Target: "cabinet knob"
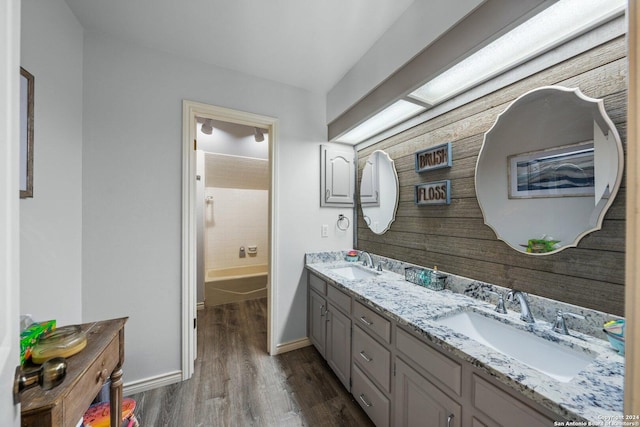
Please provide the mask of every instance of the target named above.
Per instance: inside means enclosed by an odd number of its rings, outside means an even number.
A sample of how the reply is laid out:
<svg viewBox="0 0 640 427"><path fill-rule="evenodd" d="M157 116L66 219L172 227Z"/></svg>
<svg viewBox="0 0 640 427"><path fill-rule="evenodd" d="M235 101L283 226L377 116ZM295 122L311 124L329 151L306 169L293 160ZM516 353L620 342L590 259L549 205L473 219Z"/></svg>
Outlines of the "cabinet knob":
<svg viewBox="0 0 640 427"><path fill-rule="evenodd" d="M102 369L104 370L99 371L96 378L96 382L104 382L108 377L108 373L107 369Z"/></svg>

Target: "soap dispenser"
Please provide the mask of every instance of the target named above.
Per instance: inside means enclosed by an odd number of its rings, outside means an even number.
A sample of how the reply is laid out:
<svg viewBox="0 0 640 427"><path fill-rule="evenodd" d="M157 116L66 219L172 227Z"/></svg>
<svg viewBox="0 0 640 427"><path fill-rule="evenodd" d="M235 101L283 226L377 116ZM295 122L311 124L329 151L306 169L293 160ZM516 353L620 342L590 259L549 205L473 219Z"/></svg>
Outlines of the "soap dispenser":
<svg viewBox="0 0 640 427"><path fill-rule="evenodd" d="M434 284L438 284L438 276L439 278L438 271L438 267L436 266L435 265L431 273L431 278L430 282Z"/></svg>

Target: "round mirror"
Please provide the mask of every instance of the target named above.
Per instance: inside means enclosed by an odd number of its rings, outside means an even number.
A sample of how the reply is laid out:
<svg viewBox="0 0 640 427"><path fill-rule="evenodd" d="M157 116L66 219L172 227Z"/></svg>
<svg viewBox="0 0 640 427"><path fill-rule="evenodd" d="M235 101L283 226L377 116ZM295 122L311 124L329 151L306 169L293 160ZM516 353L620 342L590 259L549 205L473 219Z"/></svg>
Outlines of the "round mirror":
<svg viewBox="0 0 640 427"><path fill-rule="evenodd" d="M360 188L360 201L364 219L373 233L378 234L383 234L389 229L391 224L395 219L395 215L398 203L399 186L398 179L394 163L387 153L378 149L369 156L363 169Z"/></svg>
<svg viewBox="0 0 640 427"><path fill-rule="evenodd" d="M572 89L551 85L531 91L518 98L499 116L491 129L487 132L477 161L475 180L477 197L486 224L494 230L498 238L520 252L541 255L555 253L568 247L576 246L582 237L601 228L603 219L617 192L622 178L623 162L623 149L617 130L604 109L603 101L585 96L578 88Z"/></svg>

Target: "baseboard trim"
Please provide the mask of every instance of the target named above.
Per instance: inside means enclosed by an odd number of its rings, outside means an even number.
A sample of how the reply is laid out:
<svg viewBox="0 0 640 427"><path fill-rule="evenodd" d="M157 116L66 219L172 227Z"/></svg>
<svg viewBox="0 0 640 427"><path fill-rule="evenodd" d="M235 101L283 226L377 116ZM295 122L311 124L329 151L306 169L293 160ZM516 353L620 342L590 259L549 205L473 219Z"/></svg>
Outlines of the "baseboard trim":
<svg viewBox="0 0 640 427"><path fill-rule="evenodd" d="M204 301L202 301L197 303L196 308L197 310L201 310L205 308L205 304Z"/></svg>
<svg viewBox="0 0 640 427"><path fill-rule="evenodd" d="M128 396L153 389L182 381L182 371L177 371L130 382L123 385L123 395Z"/></svg>
<svg viewBox="0 0 640 427"><path fill-rule="evenodd" d="M276 345L276 351L271 355L276 355L292 351L312 345L311 341L307 337L296 340L286 343Z"/></svg>

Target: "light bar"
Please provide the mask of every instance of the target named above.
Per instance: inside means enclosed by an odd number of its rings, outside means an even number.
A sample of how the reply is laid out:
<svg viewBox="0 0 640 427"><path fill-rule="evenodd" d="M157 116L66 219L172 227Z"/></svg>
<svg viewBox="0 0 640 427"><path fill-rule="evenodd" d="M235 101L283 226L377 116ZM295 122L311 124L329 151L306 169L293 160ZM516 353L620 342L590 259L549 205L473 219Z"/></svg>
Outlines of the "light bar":
<svg viewBox="0 0 640 427"><path fill-rule="evenodd" d="M426 109L425 107L415 104L405 100L398 100L393 104L378 113L334 141L338 142L352 144L356 144L418 114Z"/></svg>
<svg viewBox="0 0 640 427"><path fill-rule="evenodd" d="M595 25L624 11L626 6L626 0L561 0L546 9L436 77L413 92L409 96L431 105L435 105L488 79L522 63L526 60L539 54L590 29Z"/></svg>

